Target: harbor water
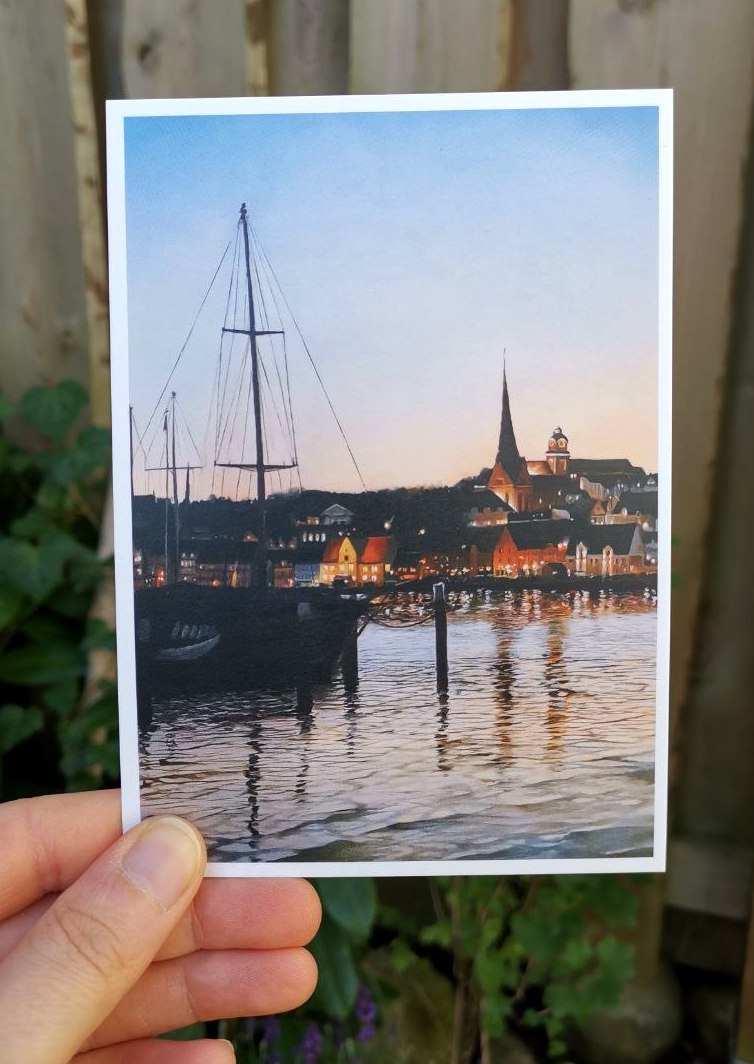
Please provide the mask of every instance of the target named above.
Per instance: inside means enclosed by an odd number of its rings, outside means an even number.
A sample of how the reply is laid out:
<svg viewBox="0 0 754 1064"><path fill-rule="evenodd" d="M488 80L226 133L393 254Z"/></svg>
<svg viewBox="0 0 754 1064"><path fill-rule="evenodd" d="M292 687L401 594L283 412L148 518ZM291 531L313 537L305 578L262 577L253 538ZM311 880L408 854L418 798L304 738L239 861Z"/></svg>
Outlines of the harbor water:
<svg viewBox="0 0 754 1064"><path fill-rule="evenodd" d="M175 813L190 817L205 835L211 859L225 861L411 860L646 856L652 853L655 751L656 606L645 595L480 591L451 598L448 626L449 692L436 692L433 624L407 624L422 617L422 604L406 600L402 613L407 627L387 628L369 624L358 640L359 680L357 689L347 692L339 674L302 700L295 690L234 692L153 699L151 722L139 736L143 814Z"/></svg>

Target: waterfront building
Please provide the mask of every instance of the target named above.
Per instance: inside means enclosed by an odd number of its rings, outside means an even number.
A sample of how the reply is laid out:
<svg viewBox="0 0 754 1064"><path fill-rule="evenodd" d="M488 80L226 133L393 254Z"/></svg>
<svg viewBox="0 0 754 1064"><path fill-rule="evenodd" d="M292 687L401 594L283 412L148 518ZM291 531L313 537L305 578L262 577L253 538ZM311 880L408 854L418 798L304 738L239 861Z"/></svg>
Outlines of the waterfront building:
<svg viewBox="0 0 754 1064"><path fill-rule="evenodd" d="M337 579L355 583L358 575L358 561L364 541L353 538L349 535L341 535L326 542L322 556L320 583L331 585Z"/></svg>
<svg viewBox="0 0 754 1064"><path fill-rule="evenodd" d="M495 576L536 575L547 564L561 564L565 567L569 535L569 522L553 520L511 522L502 529L493 553L493 572Z"/></svg>
<svg viewBox="0 0 754 1064"><path fill-rule="evenodd" d="M393 566L397 552L397 544L393 536L372 536L368 537L358 560L358 582L381 585L392 576Z"/></svg>
<svg viewBox="0 0 754 1064"><path fill-rule="evenodd" d="M326 548L325 541L300 542L296 549L293 565L294 586L318 586L322 581L323 556Z"/></svg>
<svg viewBox="0 0 754 1064"><path fill-rule="evenodd" d="M622 573L639 573L647 570L647 553L639 526L635 524L598 525L586 524L574 530L569 539L567 556L569 569L576 574L591 576L610 576Z"/></svg>

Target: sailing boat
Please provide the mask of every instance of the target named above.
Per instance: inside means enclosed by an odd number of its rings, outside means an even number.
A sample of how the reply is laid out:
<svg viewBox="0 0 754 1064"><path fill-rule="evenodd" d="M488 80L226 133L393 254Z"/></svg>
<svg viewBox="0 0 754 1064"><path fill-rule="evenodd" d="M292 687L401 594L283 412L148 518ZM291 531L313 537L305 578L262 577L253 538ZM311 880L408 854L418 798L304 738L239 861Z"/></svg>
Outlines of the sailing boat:
<svg viewBox="0 0 754 1064"><path fill-rule="evenodd" d="M161 587L144 587L135 592L137 668L141 682L183 675L192 682L225 687L263 685L324 679L331 675L347 641L355 639L359 619L369 610L367 597L327 587L270 588L268 568L268 476L298 467L295 440L290 461L268 461L261 378L268 375L259 350L259 338L283 335L283 329L270 329L258 314L258 301L264 302L258 262L253 260L246 204L241 205L238 227L243 243L237 247L236 301L243 274L245 311L242 327L227 324L228 306L221 336L243 335L248 361L249 412L255 449L252 461L243 453L232 458L220 453L222 413L218 401L228 390L228 361L223 386L222 345L217 375L216 449L214 469L253 475L256 491L255 509L258 536L253 563L254 580L251 587L226 586L208 587L180 580L180 510L177 471L193 467L177 464L175 439L176 425L176 397L174 391L164 419L165 447L165 480L166 508L165 531L166 583ZM238 382L234 390L237 405L241 390ZM172 510L174 526L170 530L168 511ZM226 430L231 418L224 416ZM172 506L169 499L172 478Z"/></svg>

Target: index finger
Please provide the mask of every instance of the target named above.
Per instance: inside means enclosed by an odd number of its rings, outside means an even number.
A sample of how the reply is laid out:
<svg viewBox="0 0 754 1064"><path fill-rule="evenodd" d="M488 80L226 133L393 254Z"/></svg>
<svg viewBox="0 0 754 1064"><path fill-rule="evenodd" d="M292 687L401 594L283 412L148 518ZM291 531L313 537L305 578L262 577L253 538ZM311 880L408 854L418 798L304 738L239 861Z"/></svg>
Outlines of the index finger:
<svg viewBox="0 0 754 1064"><path fill-rule="evenodd" d="M116 790L56 795L22 800L0 805L0 851L3 855L3 875L0 879L0 921L25 908L46 894L62 891L78 878L121 834L120 792Z"/></svg>

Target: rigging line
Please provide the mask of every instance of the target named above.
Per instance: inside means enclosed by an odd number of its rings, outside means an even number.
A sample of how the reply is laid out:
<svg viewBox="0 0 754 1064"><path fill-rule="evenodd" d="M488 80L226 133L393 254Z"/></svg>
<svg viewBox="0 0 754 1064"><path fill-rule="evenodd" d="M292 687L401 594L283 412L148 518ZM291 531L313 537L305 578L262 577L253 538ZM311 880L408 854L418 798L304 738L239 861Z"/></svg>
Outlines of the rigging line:
<svg viewBox="0 0 754 1064"><path fill-rule="evenodd" d="M250 371L246 399L246 409L245 413L241 449L239 461L243 462L244 458L248 428L249 416L253 379L252 373ZM238 498L241 477L243 470L239 468L236 487L236 497ZM259 456L257 456L257 461L259 460Z"/></svg>
<svg viewBox="0 0 754 1064"><path fill-rule="evenodd" d="M272 321L268 311L262 279L259 269L259 254L252 254L255 275L257 280L257 286L262 313L262 319L268 329L272 328ZM285 405L285 394L278 364L276 347L273 337L269 337L271 342L270 347L282 398L285 417L287 423L287 411ZM278 410L277 404L273 398L276 415L284 438L289 448L292 447L291 429L289 424L283 425ZM253 230L251 234L252 242L252 253L256 249ZM265 369L265 373L272 398L272 388ZM279 324L282 332L282 320Z"/></svg>
<svg viewBox="0 0 754 1064"><path fill-rule="evenodd" d="M227 404L229 409L225 410L225 395L228 389L228 381L230 374L230 358L229 360L229 371L225 377L225 383L223 387L222 404L218 411L218 416L224 412L225 420L217 447L215 457L216 463L220 457L220 453L225 442L225 436L227 436L233 410L233 399ZM248 356L250 341L249 336L240 353L240 357L237 361L241 364L234 397L237 404L240 391L244 385L244 377L247 365L251 360Z"/></svg>
<svg viewBox="0 0 754 1064"><path fill-rule="evenodd" d="M208 444L213 413L217 414L219 409L220 385L222 379L223 357L223 340L225 335L221 330L219 340L218 357L212 391L213 398L209 402L203 442L203 448L205 455L209 454ZM236 234L223 321L223 326L226 326L229 312L235 271L235 264L238 252L240 235L240 227L237 223ZM215 429L215 449L217 445L217 437L219 431L216 420Z"/></svg>
<svg viewBox="0 0 754 1064"><path fill-rule="evenodd" d="M219 460L224 434L220 424L225 408L228 384L233 357L236 333L232 333L227 356L225 376L223 383L222 397L220 396L218 387L217 417L214 461ZM237 311L240 264L240 244L237 239L238 255L233 264L232 277L236 280L232 325L235 330L237 322ZM221 332L221 351L225 335ZM243 362L243 352L240 358Z"/></svg>
<svg viewBox="0 0 754 1064"><path fill-rule="evenodd" d="M199 460L203 461L202 455L195 441L186 415L179 401L176 399L176 405L196 454ZM187 461L187 465L191 463Z"/></svg>
<svg viewBox="0 0 754 1064"><path fill-rule="evenodd" d="M228 405L224 423L218 446L217 453L215 460L218 460L228 437L228 445L230 445L235 425L240 397L244 384L244 378L247 366L250 368L250 358L246 357L246 351L250 341L247 339L240 361L240 372L234 397L235 401L235 407L232 399ZM231 424L231 415L233 415L233 420Z"/></svg>
<svg viewBox="0 0 754 1064"><path fill-rule="evenodd" d="M235 402L233 406L233 418L230 425L229 442L233 439L236 431L236 426L241 405L241 396L243 388L243 375L246 364L250 360L246 359L244 363L241 375L235 397ZM241 460L244 460L242 455Z"/></svg>
<svg viewBox="0 0 754 1064"><path fill-rule="evenodd" d="M290 420L292 433L293 457L300 491L303 491L303 487L298 457L297 441L295 423L292 407L288 357L287 346L287 338L283 331L283 350L288 406ZM291 487L293 491L293 476L291 475L290 481Z"/></svg>
<svg viewBox="0 0 754 1064"><path fill-rule="evenodd" d="M263 360L258 353L258 362L262 369L264 379L267 384L269 391L271 404L284 437L285 437L286 433L276 400L275 399L266 367Z"/></svg>
<svg viewBox="0 0 754 1064"><path fill-rule="evenodd" d="M230 242L228 242L213 275L184 341L180 349L148 421L145 430L145 435L148 430L166 392L173 376L190 340L199 317L209 296L230 247Z"/></svg>
<svg viewBox="0 0 754 1064"><path fill-rule="evenodd" d="M139 433L137 422L133 407L130 408L130 415L135 435L137 440L137 453L140 448L144 457L145 463L147 465L147 457L144 448L142 439Z"/></svg>
<svg viewBox="0 0 754 1064"><path fill-rule="evenodd" d="M277 298L274 287L268 283L270 292L282 334L283 352L286 385L284 389L281 380L281 391L286 408L286 418L290 427L290 440L293 451L293 459L297 472L300 490L303 490L298 460L298 455L295 420L293 414L287 344L287 337L283 325L283 318ZM251 233L260 260L264 253L253 229ZM277 364L277 359L275 355L276 368L280 380L279 370Z"/></svg>
<svg viewBox="0 0 754 1064"><path fill-rule="evenodd" d="M274 280L299 336L327 402L363 488L366 492L368 490L362 473L333 404L327 391L317 366L287 299L280 285L274 270L263 247L260 242L259 246L268 268Z"/></svg>

